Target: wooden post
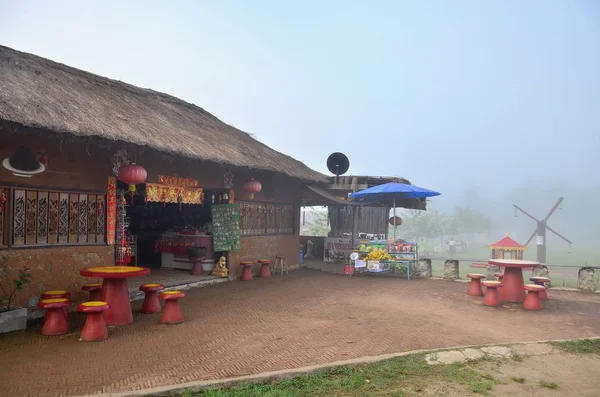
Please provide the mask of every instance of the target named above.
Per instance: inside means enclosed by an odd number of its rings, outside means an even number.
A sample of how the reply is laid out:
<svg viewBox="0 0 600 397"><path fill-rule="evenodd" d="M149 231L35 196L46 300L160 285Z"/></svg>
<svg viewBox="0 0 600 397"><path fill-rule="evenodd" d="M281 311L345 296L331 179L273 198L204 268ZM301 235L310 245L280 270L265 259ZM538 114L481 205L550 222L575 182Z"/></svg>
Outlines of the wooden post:
<svg viewBox="0 0 600 397"><path fill-rule="evenodd" d="M357 206L355 205L353 206L352 207L352 214L353 218L352 227L352 234L351 238L352 238L351 242L353 249L357 235L358 221L358 215Z"/></svg>

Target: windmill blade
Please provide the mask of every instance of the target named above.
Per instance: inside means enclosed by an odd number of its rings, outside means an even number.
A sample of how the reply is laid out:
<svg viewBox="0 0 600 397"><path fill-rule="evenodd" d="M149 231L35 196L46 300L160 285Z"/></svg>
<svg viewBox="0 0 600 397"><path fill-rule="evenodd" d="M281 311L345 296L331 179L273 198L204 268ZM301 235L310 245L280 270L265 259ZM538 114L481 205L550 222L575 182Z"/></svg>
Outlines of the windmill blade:
<svg viewBox="0 0 600 397"><path fill-rule="evenodd" d="M530 245L529 244L533 239L536 235L537 234L537 230L535 230L527 241L524 245L526 246Z"/></svg>
<svg viewBox="0 0 600 397"><path fill-rule="evenodd" d="M568 239L557 232L548 226L546 225L547 230L553 233L557 236L565 241L570 244L572 244L572 242Z"/></svg>
<svg viewBox="0 0 600 397"><path fill-rule="evenodd" d="M544 219L543 222L546 222L556 210L557 210L564 199L563 197L560 197L558 201L556 202L554 206L547 215Z"/></svg>
<svg viewBox="0 0 600 397"><path fill-rule="evenodd" d="M514 204L513 203L513 207L514 207L533 220L537 222L539 222L539 220L529 213L518 206Z"/></svg>

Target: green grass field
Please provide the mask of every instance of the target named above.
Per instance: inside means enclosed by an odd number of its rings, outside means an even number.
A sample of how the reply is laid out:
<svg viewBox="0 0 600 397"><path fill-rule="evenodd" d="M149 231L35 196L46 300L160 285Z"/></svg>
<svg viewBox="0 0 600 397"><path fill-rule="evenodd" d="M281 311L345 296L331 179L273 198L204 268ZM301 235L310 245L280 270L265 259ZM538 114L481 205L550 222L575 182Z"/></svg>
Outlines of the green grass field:
<svg viewBox="0 0 600 397"><path fill-rule="evenodd" d="M511 381L516 383L523 384L531 381L520 375L514 365L508 374L508 379L499 379L506 376L494 370L502 365L504 361L496 361L485 358L465 363L457 363L446 365L428 365L425 360L425 354L412 354L389 360L356 366L337 367L329 370L321 370L293 378L272 382L243 384L233 387L184 392L179 397L277 397L344 396L348 397L377 396L399 397L445 395L452 389L452 395L470 396L489 395L497 385ZM554 347L566 353L600 355L600 340L577 340L552 343ZM560 387L558 383L541 380L537 384L538 388L555 389ZM524 361L527 357L515 355L512 359L515 365ZM525 368L531 364L524 363Z"/></svg>

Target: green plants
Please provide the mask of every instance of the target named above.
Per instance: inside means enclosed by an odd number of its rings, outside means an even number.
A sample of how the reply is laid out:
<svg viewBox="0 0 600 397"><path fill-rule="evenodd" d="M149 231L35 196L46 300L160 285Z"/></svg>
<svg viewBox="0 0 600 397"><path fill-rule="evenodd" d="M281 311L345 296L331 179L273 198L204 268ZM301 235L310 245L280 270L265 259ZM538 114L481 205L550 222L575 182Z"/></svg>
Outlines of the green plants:
<svg viewBox="0 0 600 397"><path fill-rule="evenodd" d="M514 376L510 378L512 381L520 384L526 383L525 382L526 379L522 377L514 377Z"/></svg>
<svg viewBox="0 0 600 397"><path fill-rule="evenodd" d="M543 380L542 379L539 383L540 387L544 388L553 389L558 389L559 385L557 383L553 382L547 382Z"/></svg>
<svg viewBox="0 0 600 397"><path fill-rule="evenodd" d="M189 255L190 260L197 260L204 257L205 256L206 248L204 247L198 247L192 246L187 249L188 257Z"/></svg>
<svg viewBox="0 0 600 397"><path fill-rule="evenodd" d="M20 269L16 270L9 266L7 257L3 255L0 259L0 333L9 332L26 328L27 313L27 309L23 308L14 308L13 303L19 292L30 282L31 276L28 269Z"/></svg>

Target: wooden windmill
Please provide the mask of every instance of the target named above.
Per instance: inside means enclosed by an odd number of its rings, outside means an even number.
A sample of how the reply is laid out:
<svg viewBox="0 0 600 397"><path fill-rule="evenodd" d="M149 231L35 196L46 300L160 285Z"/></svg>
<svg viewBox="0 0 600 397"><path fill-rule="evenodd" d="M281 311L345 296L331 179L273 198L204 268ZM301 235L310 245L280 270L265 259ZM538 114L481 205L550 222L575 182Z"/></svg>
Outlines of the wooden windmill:
<svg viewBox="0 0 600 397"><path fill-rule="evenodd" d="M547 225L547 221L551 216L560 206L564 198L561 196L543 220L539 220L518 206L514 204L513 205L515 209L520 211L537 223L537 227L525 244L526 247L536 235L537 237L537 262L544 263L546 262L546 231L548 230L568 243L572 245L571 241Z"/></svg>

